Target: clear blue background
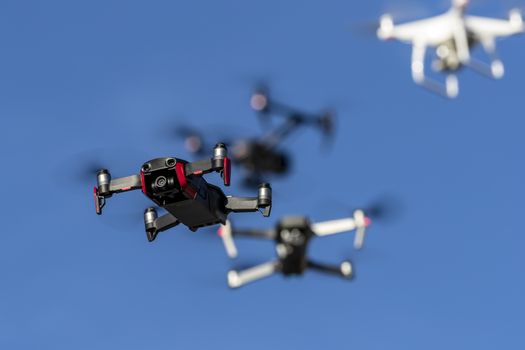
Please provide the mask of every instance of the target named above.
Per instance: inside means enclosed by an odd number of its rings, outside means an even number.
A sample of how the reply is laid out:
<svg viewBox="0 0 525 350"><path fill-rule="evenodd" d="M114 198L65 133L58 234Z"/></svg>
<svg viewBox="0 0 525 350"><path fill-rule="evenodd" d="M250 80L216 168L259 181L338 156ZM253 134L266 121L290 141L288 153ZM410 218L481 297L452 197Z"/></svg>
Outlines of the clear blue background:
<svg viewBox="0 0 525 350"><path fill-rule="evenodd" d="M460 97L454 101L443 100L413 85L409 73L410 47L397 43L384 43L351 30L389 10L388 2L324 1L23 1L3 0L0 4L0 113L2 120L2 231L0 247L0 347L6 349L265 349L273 348L388 349L521 349L525 346L524 323L525 306L523 208L525 168L523 164L523 85L525 54L523 36L500 42L499 48L508 72L503 80L495 82L465 70L460 77ZM358 277L352 283L313 272L291 280L276 276L233 292L226 287L226 271L233 266L262 262L275 256L271 242L239 241L240 261L229 262L213 229L191 233L182 226L165 233L149 245L143 232L142 209L149 204L138 192L113 197L102 217L95 216L91 194L93 181L82 186L70 179L80 157L99 149L115 177L136 173L144 160L164 155L187 157L180 140L159 137L162 126L186 120L201 128L220 125L232 133L257 135L261 129L248 104L250 90L259 79L268 79L277 98L309 110L336 107L340 119L332 152L320 152L318 134L308 129L287 145L296 156L294 173L287 179L273 181L275 207L270 219L254 214L233 216L239 226L270 227L282 214L306 214L315 220L338 218L386 193L400 197L405 211L399 220L372 226L363 251L352 251L352 233L312 242L312 256L335 263L349 256L354 262ZM503 16L508 7L486 2L472 10L480 15ZM447 3L419 4L412 0L407 7L424 8L428 15L447 9ZM251 194L233 185L228 194ZM237 170L232 181L241 179Z"/></svg>

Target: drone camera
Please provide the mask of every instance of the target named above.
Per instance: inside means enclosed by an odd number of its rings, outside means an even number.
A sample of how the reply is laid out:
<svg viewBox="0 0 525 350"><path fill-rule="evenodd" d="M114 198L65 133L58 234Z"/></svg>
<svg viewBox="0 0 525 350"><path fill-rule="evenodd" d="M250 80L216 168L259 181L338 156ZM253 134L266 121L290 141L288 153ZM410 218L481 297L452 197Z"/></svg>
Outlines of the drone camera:
<svg viewBox="0 0 525 350"><path fill-rule="evenodd" d="M176 185L174 176L165 176L161 175L156 178L151 186L154 193L159 194L163 193L167 191L170 191L174 189Z"/></svg>
<svg viewBox="0 0 525 350"><path fill-rule="evenodd" d="M180 185L174 168L179 165L184 165L176 159L169 157L170 158L157 158L146 163L142 166L143 182L144 187L147 193L157 196L166 194L178 189Z"/></svg>

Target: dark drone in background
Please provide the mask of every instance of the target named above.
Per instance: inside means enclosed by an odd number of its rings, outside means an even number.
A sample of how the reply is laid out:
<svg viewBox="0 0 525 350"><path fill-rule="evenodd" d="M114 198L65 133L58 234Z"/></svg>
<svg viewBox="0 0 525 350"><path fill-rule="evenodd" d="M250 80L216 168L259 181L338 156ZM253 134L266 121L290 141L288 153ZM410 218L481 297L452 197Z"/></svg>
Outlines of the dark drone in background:
<svg viewBox="0 0 525 350"><path fill-rule="evenodd" d="M267 88L258 88L251 97L250 102L251 107L257 112L262 122L267 123L271 117L277 117L284 118L284 122L274 127L266 134L257 138L236 140L231 143L232 157L232 162L245 170L244 185L251 187L255 186L271 175L284 175L290 172L291 156L281 148L283 141L293 132L304 126L313 126L321 131L326 141L332 138L334 129L334 115L330 112L325 112L310 114L271 99ZM206 147L206 142L202 134L188 127L179 127L178 132L179 136L185 137L185 145L188 151L199 156Z"/></svg>
<svg viewBox="0 0 525 350"><path fill-rule="evenodd" d="M144 213L144 221L147 237L150 242L154 240L158 233L176 226L181 223L187 226L190 230L195 231L199 228L216 224L224 224L230 212L254 212L262 209L263 216L269 216L272 204L272 193L269 184L263 184L259 186L258 196L245 198L239 197L226 196L220 188L210 184L202 176L211 172L219 172L226 187L230 185L231 166L227 153L227 147L223 144L217 144L214 149L213 157L192 163L175 157L156 158L143 164L139 174L120 178L112 179L108 170L104 169L100 170L97 175L97 184L94 188L94 196L96 213L100 215L107 199L114 194L140 189L157 206L163 208L168 212L159 218L155 207L149 207Z"/></svg>

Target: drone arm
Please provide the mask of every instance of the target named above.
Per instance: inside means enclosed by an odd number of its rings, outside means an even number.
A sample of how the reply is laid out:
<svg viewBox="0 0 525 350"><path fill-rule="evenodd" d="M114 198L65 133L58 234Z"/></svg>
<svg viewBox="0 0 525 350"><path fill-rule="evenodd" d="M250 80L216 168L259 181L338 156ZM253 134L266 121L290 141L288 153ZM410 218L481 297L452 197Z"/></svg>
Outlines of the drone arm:
<svg viewBox="0 0 525 350"><path fill-rule="evenodd" d="M153 242L159 233L174 227L179 224L179 220L169 213L166 214L160 217L157 217L157 211L153 208L147 208L144 214L144 218L145 228L147 236L149 242Z"/></svg>
<svg viewBox="0 0 525 350"><path fill-rule="evenodd" d="M270 149L274 148L284 139L289 135L303 122L303 118L297 116L293 116L285 122L280 126L272 131L268 134L262 138L262 142Z"/></svg>
<svg viewBox="0 0 525 350"><path fill-rule="evenodd" d="M232 212L254 212L260 210L258 209L263 209L263 216L268 217L271 211L271 204L260 204L259 198L255 197L227 197L226 209Z"/></svg>
<svg viewBox="0 0 525 350"><path fill-rule="evenodd" d="M227 255L231 258L235 258L238 254L236 246L234 241L233 236L240 236L257 238L268 239L274 239L276 235L275 230L243 230L233 229L230 220L226 220L225 224L220 226L217 232L221 238L223 242Z"/></svg>
<svg viewBox="0 0 525 350"><path fill-rule="evenodd" d="M259 187L258 197L227 197L227 201L225 206L228 211L233 212L253 212L258 210L263 209L262 213L265 218L269 216L271 212L272 202L272 194L271 187L267 184L261 184Z"/></svg>
<svg viewBox="0 0 525 350"><path fill-rule="evenodd" d="M307 266L308 268L322 272L339 275L345 278L353 278L353 270L352 265L350 261L343 261L339 266L335 265L331 265L322 263L318 263L308 259Z"/></svg>
<svg viewBox="0 0 525 350"><path fill-rule="evenodd" d="M235 236L239 236L255 238L266 239L271 240L275 239L276 235L276 234L275 230L271 229L267 230L241 229L243 230L236 230L232 232L234 237Z"/></svg>
<svg viewBox="0 0 525 350"><path fill-rule="evenodd" d="M234 270L229 271L227 276L228 280L228 286L231 288L237 288L242 286L246 284L263 278L268 277L280 270L281 266L280 261L271 261L238 272Z"/></svg>
<svg viewBox="0 0 525 350"><path fill-rule="evenodd" d="M370 218L366 216L363 210L355 210L352 218L340 219L311 224L311 228L315 235L320 236L325 236L356 230L354 241L354 246L357 250L362 248L367 227L371 224Z"/></svg>
<svg viewBox="0 0 525 350"><path fill-rule="evenodd" d="M333 220L316 223L312 223L311 228L315 235L320 236L326 236L346 232L354 230L357 227L354 218L346 218L344 219Z"/></svg>
<svg viewBox="0 0 525 350"><path fill-rule="evenodd" d="M106 170L101 170L97 175L97 186L94 187L94 197L96 213L99 215L102 213L102 209L105 205L106 199L110 197L115 193L125 192L142 188L142 183L140 175L133 175L126 177L112 179L108 171Z"/></svg>
<svg viewBox="0 0 525 350"><path fill-rule="evenodd" d="M479 38L490 37L494 38L510 36L521 33L524 31L523 21L521 11L518 9L512 9L509 14L509 19L506 20L502 19L489 18L476 16L465 16L465 26L470 32Z"/></svg>
<svg viewBox="0 0 525 350"><path fill-rule="evenodd" d="M425 76L425 65L426 45L421 42L414 42L413 46L411 67L412 77L415 83L422 86L431 91L445 97L452 98L456 97L458 93L458 86L457 77L453 74L449 74L447 77L445 86Z"/></svg>
<svg viewBox="0 0 525 350"><path fill-rule="evenodd" d="M213 158L209 159L202 160L190 163L186 163L184 166L184 176L193 175L200 175L212 172L219 172L223 180L225 186L230 186L231 170L231 164L230 160L227 155L227 150L225 144L220 143L215 146L214 150L214 154Z"/></svg>
<svg viewBox="0 0 525 350"><path fill-rule="evenodd" d="M114 179L111 180L109 186L109 190L111 194L116 193L125 192L127 191L141 189L142 183L140 175L131 175L131 176Z"/></svg>

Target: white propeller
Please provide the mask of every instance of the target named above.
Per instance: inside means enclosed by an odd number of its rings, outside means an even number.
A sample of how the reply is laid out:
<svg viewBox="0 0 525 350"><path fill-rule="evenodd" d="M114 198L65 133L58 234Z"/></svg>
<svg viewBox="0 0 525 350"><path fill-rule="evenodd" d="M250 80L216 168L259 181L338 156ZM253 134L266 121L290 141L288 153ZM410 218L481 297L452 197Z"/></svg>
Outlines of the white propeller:
<svg viewBox="0 0 525 350"><path fill-rule="evenodd" d="M356 228L356 232L354 240L354 249L360 249L363 247L366 230L367 226L370 225L371 221L368 217L365 216L364 211L359 209L354 212L354 220Z"/></svg>
<svg viewBox="0 0 525 350"><path fill-rule="evenodd" d="M228 219L225 224L220 226L218 230L218 234L222 239L225 249L229 258L236 258L238 254L237 249L235 243L233 239L231 222Z"/></svg>

